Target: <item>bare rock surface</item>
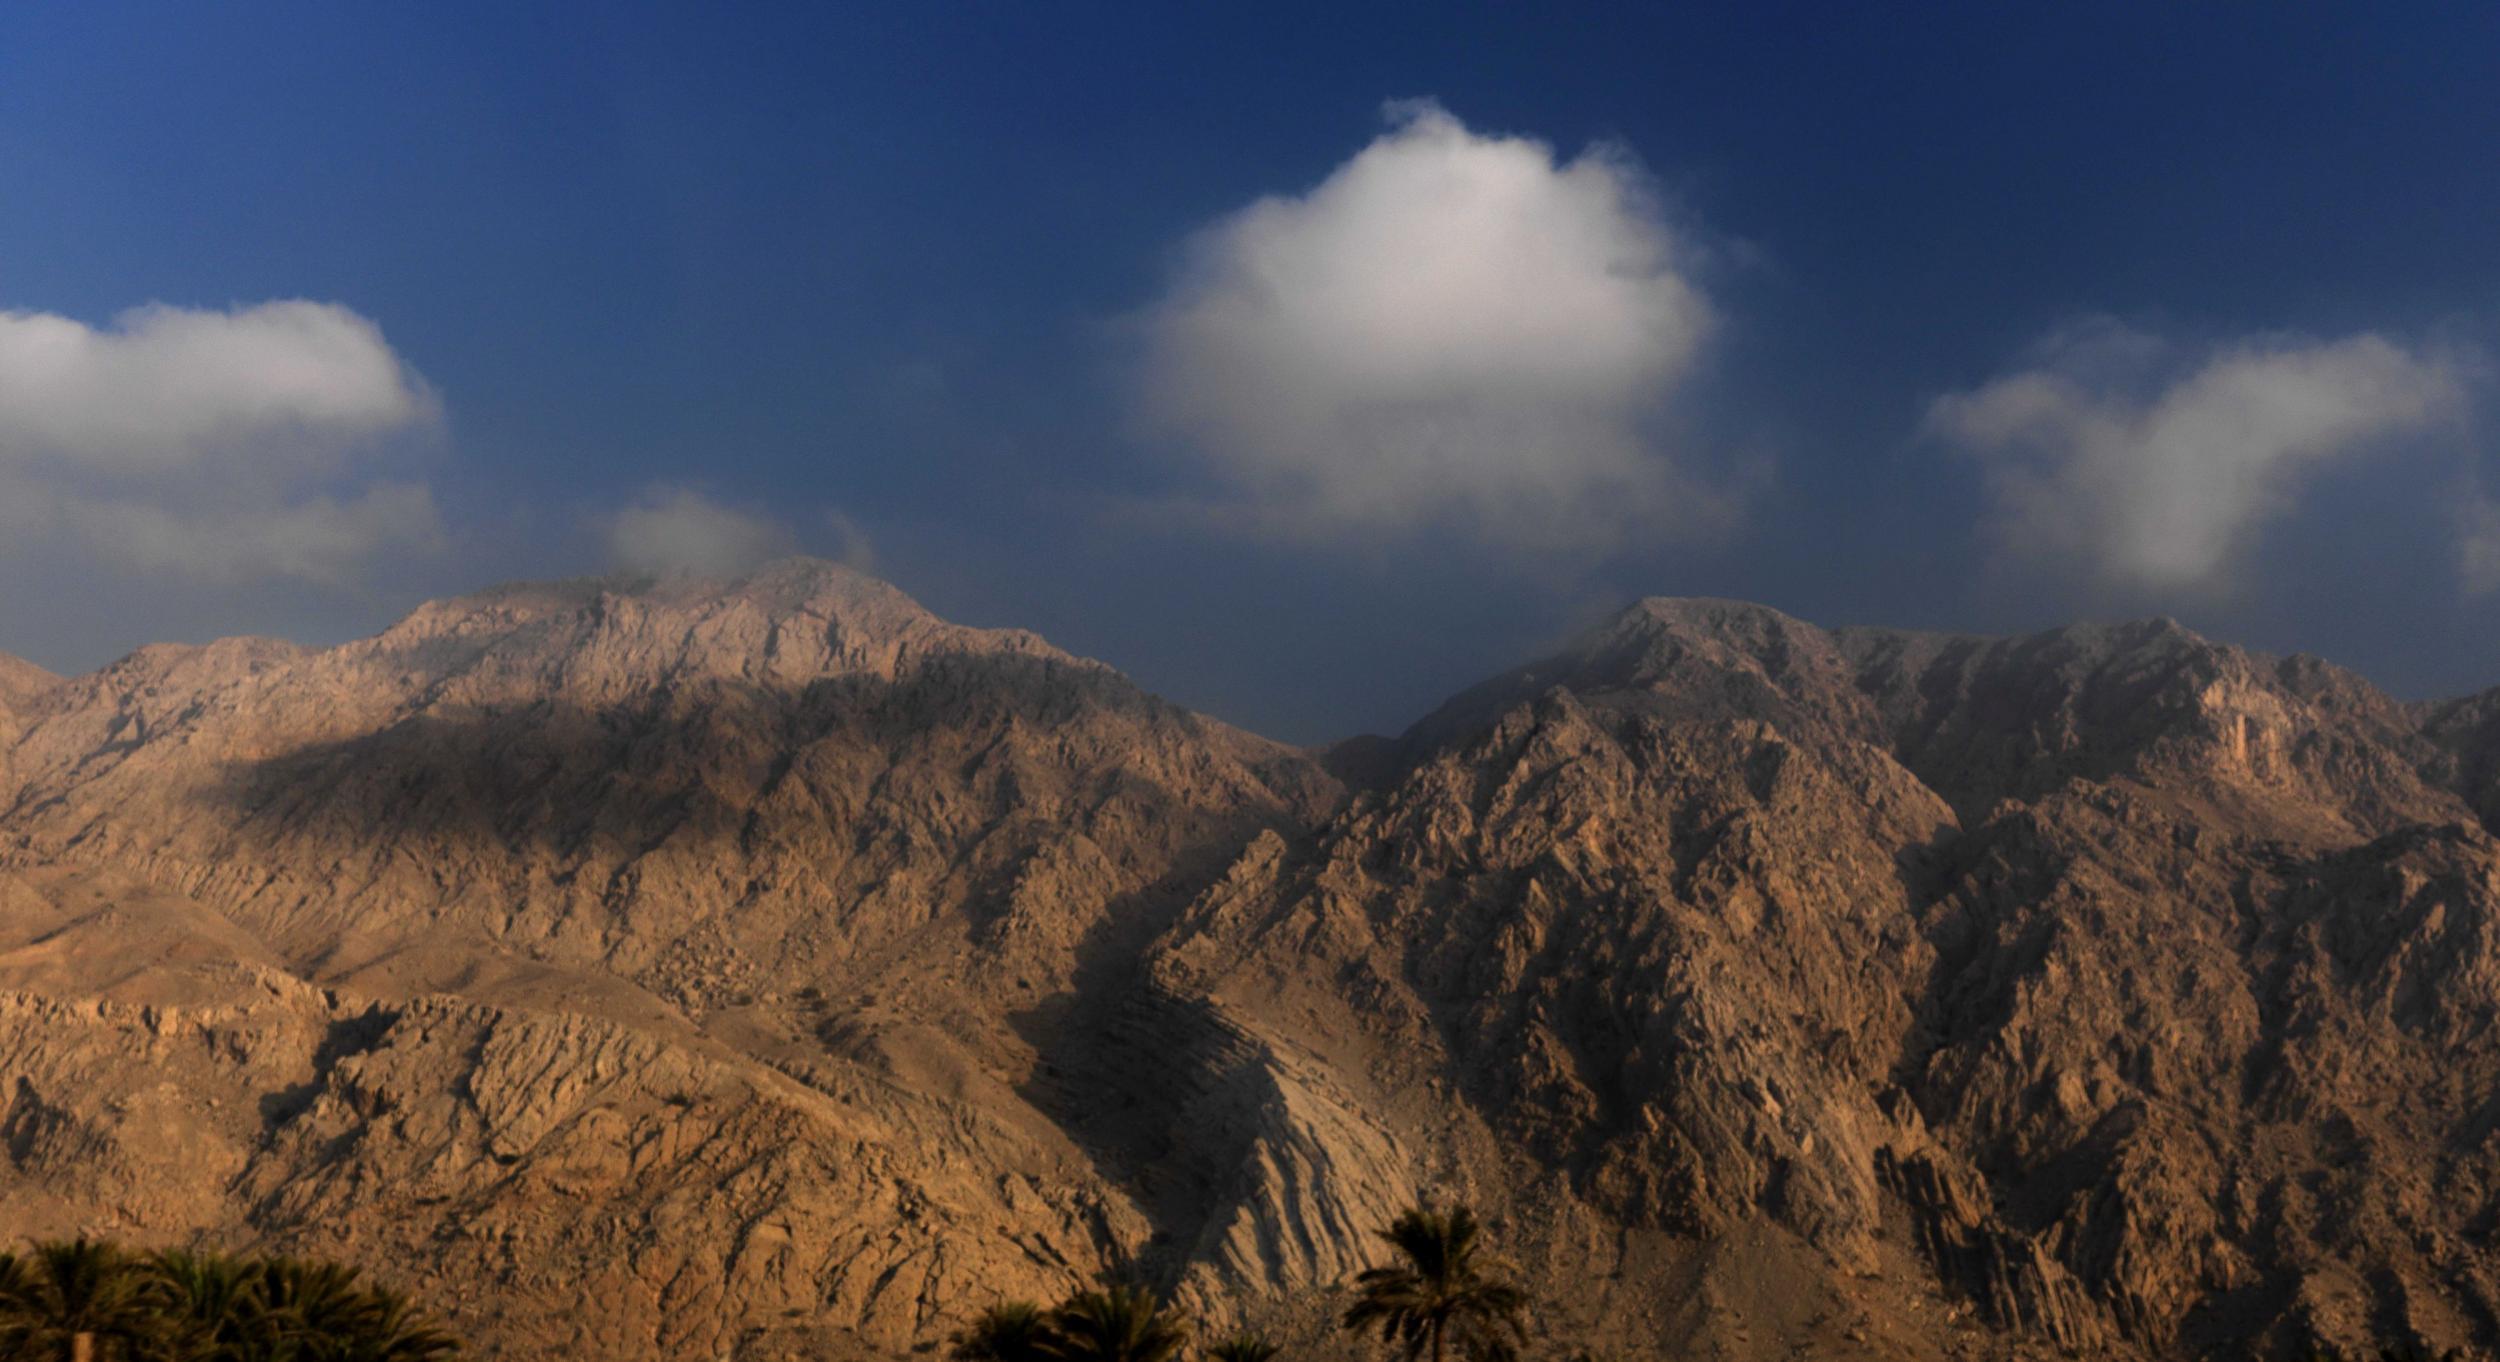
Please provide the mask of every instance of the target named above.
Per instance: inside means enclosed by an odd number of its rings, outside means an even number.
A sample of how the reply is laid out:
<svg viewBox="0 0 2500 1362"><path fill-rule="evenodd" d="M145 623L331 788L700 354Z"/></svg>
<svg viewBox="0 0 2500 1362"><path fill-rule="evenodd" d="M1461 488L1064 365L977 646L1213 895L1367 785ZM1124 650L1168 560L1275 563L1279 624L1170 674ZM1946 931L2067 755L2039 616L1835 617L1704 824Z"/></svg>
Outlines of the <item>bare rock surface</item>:
<svg viewBox="0 0 2500 1362"><path fill-rule="evenodd" d="M1648 600L1552 657L1472 688L1398 738L1303 754L1176 708L1026 633L956 627L856 572L797 560L730 584L590 581L506 588L427 607L375 639L321 651L260 639L149 649L70 682L0 665L0 1205L16 1230L342 1253L446 1302L494 1356L906 1357L1000 1296L1050 1297L1110 1270L1150 1279L1219 1324L1257 1322L1321 1355L1335 1292L1375 1254L1366 1231L1420 1195L1474 1201L1543 1299L1548 1344L1690 1358L2288 1355L2316 1344L2500 1348L2500 931L2500 701L2407 707L2325 663L2246 654L2159 620L1997 640L1817 628L1741 602Z"/></svg>
<svg viewBox="0 0 2500 1362"><path fill-rule="evenodd" d="M22 708L58 683L61 678L33 664L6 654L0 654L0 704L13 708Z"/></svg>
<svg viewBox="0 0 2500 1362"><path fill-rule="evenodd" d="M26 714L43 695L59 683L60 678L32 664L6 654L0 654L0 754L15 740ZM5 762L5 754L0 756L0 762Z"/></svg>

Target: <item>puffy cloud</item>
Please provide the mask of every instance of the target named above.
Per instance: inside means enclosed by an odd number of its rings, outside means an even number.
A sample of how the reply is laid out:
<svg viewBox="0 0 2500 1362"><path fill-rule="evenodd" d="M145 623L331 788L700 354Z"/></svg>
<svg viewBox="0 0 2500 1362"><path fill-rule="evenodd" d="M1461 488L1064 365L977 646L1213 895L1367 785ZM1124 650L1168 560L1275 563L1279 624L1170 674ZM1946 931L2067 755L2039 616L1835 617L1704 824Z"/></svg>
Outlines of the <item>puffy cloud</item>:
<svg viewBox="0 0 2500 1362"><path fill-rule="evenodd" d="M60 315L0 312L0 457L15 465L54 460L118 472L147 473L194 465L247 446L285 445L290 452L322 459L357 441L412 425L431 415L432 399L371 322L336 304L283 300L219 313L153 305L125 312L103 331Z"/></svg>
<svg viewBox="0 0 2500 1362"><path fill-rule="evenodd" d="M1926 430L1984 463L2000 539L2019 551L2079 561L2115 584L2159 590L2216 585L2267 523L2289 511L2310 474L2451 418L2463 407L2463 374L2455 361L2367 333L2332 342L2275 336L2246 339L2196 353L2102 320L2053 336L2039 347L2030 365L1968 392L1940 397L1930 409Z"/></svg>
<svg viewBox="0 0 2500 1362"><path fill-rule="evenodd" d="M688 488L662 485L647 490L639 502L607 518L606 543L612 563L625 571L654 576L730 577L794 550L795 541L788 527L774 520L724 506Z"/></svg>
<svg viewBox="0 0 2500 1362"><path fill-rule="evenodd" d="M1721 509L1655 448L1653 421L1711 332L1712 310L1687 273L1691 253L1624 152L1601 145L1565 162L1537 140L1475 133L1435 104L1392 105L1389 128L1307 194L1263 199L1199 233L1175 282L1145 317L1147 355L1137 414L1147 434L1192 448L1227 488L1233 508L1261 530L1291 536L1454 527L1508 547L1540 552L1603 543L1639 522L1653 529Z"/></svg>
<svg viewBox="0 0 2500 1362"><path fill-rule="evenodd" d="M378 554L437 545L441 533L429 490L377 474L385 438L430 425L438 415L432 394L368 320L335 304L285 300L223 311L148 306L123 313L102 329L50 313L0 312L0 518L16 536L119 567L185 573L217 580L285 578L342 586Z"/></svg>

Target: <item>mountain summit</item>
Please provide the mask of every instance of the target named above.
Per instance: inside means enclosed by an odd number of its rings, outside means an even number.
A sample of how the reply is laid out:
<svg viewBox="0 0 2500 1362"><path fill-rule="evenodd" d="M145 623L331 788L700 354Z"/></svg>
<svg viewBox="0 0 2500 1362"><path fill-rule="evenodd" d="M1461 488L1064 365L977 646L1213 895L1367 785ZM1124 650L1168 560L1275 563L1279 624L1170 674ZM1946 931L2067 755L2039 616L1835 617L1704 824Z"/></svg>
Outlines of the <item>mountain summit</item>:
<svg viewBox="0 0 2500 1362"><path fill-rule="evenodd" d="M1541 1289L1550 1341L1635 1355L1923 1359L2080 1349L2148 1357L2369 1345L2500 1346L2491 1092L2500 1088L2500 849L2487 828L2499 704L2403 705L2322 662L2253 655L2160 621L1992 639L1817 627L1741 602L1646 600L1558 653L1458 695L1339 783L1321 760L1180 709L1029 634L952 626L874 578L801 559L728 583L591 581L512 586L425 607L377 638L324 650L254 639L147 650L73 681L0 669L0 1198L21 1230L347 1253L436 1288L495 1347L592 1358L908 1356L1002 1296L1051 1297L1116 1265L1210 1315L1315 1343L1378 1224L1419 1196L1473 1201Z"/></svg>
<svg viewBox="0 0 2500 1362"><path fill-rule="evenodd" d="M0 706L23 708L42 693L58 684L59 678L42 669L15 657L0 653Z"/></svg>

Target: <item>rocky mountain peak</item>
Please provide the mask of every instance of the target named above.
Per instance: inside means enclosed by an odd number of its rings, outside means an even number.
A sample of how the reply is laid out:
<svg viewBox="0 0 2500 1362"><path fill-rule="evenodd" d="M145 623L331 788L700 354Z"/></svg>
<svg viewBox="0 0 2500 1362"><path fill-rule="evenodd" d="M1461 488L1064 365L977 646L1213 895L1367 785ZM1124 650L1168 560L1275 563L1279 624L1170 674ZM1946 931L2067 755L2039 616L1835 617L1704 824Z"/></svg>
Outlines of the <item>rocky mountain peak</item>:
<svg viewBox="0 0 2500 1362"><path fill-rule="evenodd" d="M2458 816L2454 802L2419 778L2431 756L2409 712L2363 679L2311 657L2279 658L2210 640L2165 618L2106 624L2080 624L2023 636L1988 638L1851 629L1834 634L1896 757L1967 812L2008 797L2032 798L2076 779L2129 781L2220 800L2232 819L2297 826L2330 840L2366 835L2398 825Z"/></svg>
<svg viewBox="0 0 2500 1362"><path fill-rule="evenodd" d="M480 627L509 627L632 603L651 610L696 616L743 607L777 620L802 615L850 621L857 628L893 631L940 622L908 595L880 579L841 564L802 556L777 560L736 578L616 574L549 581L512 582L422 606L392 631L418 636L468 631Z"/></svg>
<svg viewBox="0 0 2500 1362"><path fill-rule="evenodd" d="M784 687L844 676L892 678L921 661L943 656L1004 655L1071 663L1077 661L1027 631L971 629L942 620L894 586L841 564L791 557L734 580L595 578L545 584L515 584L422 607L369 645L372 656L427 673L471 672L527 685L554 683L608 692L642 683L700 678Z"/></svg>
<svg viewBox="0 0 2500 1362"><path fill-rule="evenodd" d="M802 948L830 960L868 940L904 950L932 924L1023 933L1027 979L1057 976L1079 940L1144 894L1182 857L1220 854L1237 828L1310 815L1336 799L1335 782L1301 755L1158 700L1102 664L1072 657L1028 632L955 626L885 583L832 563L794 558L729 582L596 579L513 585L427 605L376 637L322 650L252 639L142 650L87 679L11 743L0 802L29 810L10 831L53 856L145 859L161 876L212 876L240 855L284 870L236 905L314 951L346 938L401 941L460 928L477 941L524 937L529 953L600 962L675 998L712 998L752 971L779 979ZM678 933L731 934L705 905L741 902L748 957L733 971L682 946Z"/></svg>
<svg viewBox="0 0 2500 1362"><path fill-rule="evenodd" d="M1716 599L1653 597L1637 602L1555 653L1466 690L1407 731L1403 747L1415 757L1487 729L1512 710L1554 689L1567 690L1582 703L1610 713L1672 712L1684 716L1864 727L1846 665L1825 631L1760 605Z"/></svg>
<svg viewBox="0 0 2500 1362"><path fill-rule="evenodd" d="M43 693L58 685L61 678L31 663L7 654L0 654L0 711L22 709Z"/></svg>
<svg viewBox="0 0 2500 1362"><path fill-rule="evenodd" d="M1758 604L1661 597L1642 600L1552 655L1466 691L1409 731L1399 749L1408 762L1487 731L1541 695L1565 690L1599 722L1764 723L1798 741L1863 745L1895 760L1967 816L2006 798L2033 798L2072 780L2126 777L2200 791L2261 822L2282 821L2331 840L2464 814L2443 788L2457 784L2414 713L2357 676L2310 657L2277 658L2206 639L2171 618L2078 624L2027 635L1996 637L1871 628L1822 629ZM2463 707L2450 707L2435 728L2480 751L2493 745ZM2467 761L2477 774L2495 763Z"/></svg>
<svg viewBox="0 0 2500 1362"><path fill-rule="evenodd" d="M1791 1357L2298 1356L2316 1344L2500 1345L2500 1150L2490 1094L2500 1083L2500 848L2467 809L2500 806L2500 699L2410 708L2317 659L2265 657L2154 619L1997 638L1817 626L1741 601L1656 598L1453 700L1398 741L1331 757L1363 770L1351 795L1307 756L1190 713L1027 633L956 626L849 568L794 559L732 581L594 579L509 586L427 606L375 638L322 650L251 638L144 650L77 682L34 677L27 728L0 747L0 1205L30 1234L113 1225L135 1240L340 1248L447 1292L477 1338L530 1355L838 1359L923 1356L1000 1296L1054 1297L1120 1263L1225 1327L1247 1323L1317 1354L1378 1224L1417 1196L1465 1197L1488 1214L1563 1342L1641 1356Z"/></svg>

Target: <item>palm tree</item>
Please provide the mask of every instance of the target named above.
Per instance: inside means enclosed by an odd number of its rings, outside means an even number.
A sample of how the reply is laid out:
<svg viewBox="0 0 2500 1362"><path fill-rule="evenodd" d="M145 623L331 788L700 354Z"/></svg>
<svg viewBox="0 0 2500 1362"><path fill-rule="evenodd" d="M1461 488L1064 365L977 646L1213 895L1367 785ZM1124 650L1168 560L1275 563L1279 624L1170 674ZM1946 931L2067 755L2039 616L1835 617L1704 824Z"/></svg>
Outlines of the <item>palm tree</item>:
<svg viewBox="0 0 2500 1362"><path fill-rule="evenodd" d="M215 1253L176 1251L159 1252L148 1259L148 1267L169 1292L169 1308L189 1324L193 1342L192 1362L261 1362L271 1352L273 1324L264 1294L264 1264Z"/></svg>
<svg viewBox="0 0 2500 1362"><path fill-rule="evenodd" d="M1260 1334L1242 1333L1214 1344L1205 1351L1208 1362L1271 1362L1281 1350Z"/></svg>
<svg viewBox="0 0 2500 1362"><path fill-rule="evenodd" d="M1342 1328L1358 1333L1378 1328L1381 1342L1397 1344L1410 1362L1429 1354L1431 1362L1445 1362L1446 1346L1455 1341L1473 1362L1512 1362L1524 1333L1525 1294L1507 1279L1508 1266L1479 1250L1480 1225L1465 1206L1446 1214L1418 1205L1377 1233L1403 1260L1395 1265L1367 1270L1357 1277L1358 1297L1343 1316Z"/></svg>
<svg viewBox="0 0 2500 1362"><path fill-rule="evenodd" d="M362 1326L334 1344L327 1352L316 1351L313 1355L328 1362L428 1362L456 1358L462 1350L458 1341L421 1313L402 1295L387 1288L369 1285L363 1288L366 1302Z"/></svg>
<svg viewBox="0 0 2500 1362"><path fill-rule="evenodd" d="M0 1252L0 1356L18 1357L31 1350L31 1337L35 1324L40 1293L37 1274L29 1260L16 1252Z"/></svg>
<svg viewBox="0 0 2500 1362"><path fill-rule="evenodd" d="M1009 1301L993 1306L953 1336L950 1357L956 1362L1047 1362L1055 1336L1047 1312L1029 1301Z"/></svg>
<svg viewBox="0 0 2500 1362"><path fill-rule="evenodd" d="M105 1244L81 1240L40 1245L26 1254L0 1252L0 1357L12 1362L441 1362L459 1355L459 1344L392 1290L362 1282L355 1269L289 1259L242 1259L211 1253L166 1252L138 1259Z"/></svg>
<svg viewBox="0 0 2500 1362"><path fill-rule="evenodd" d="M106 1243L85 1239L39 1244L27 1255L0 1254L0 1336L11 1358L64 1359L68 1362L183 1362L190 1342L169 1309L169 1292L153 1275Z"/></svg>
<svg viewBox="0 0 2500 1362"><path fill-rule="evenodd" d="M1046 1345L1047 1355L1058 1362L1171 1362L1187 1343L1186 1324L1143 1287L1115 1286L1104 1290L1081 1292L1054 1310L1049 1319L1055 1337Z"/></svg>
<svg viewBox="0 0 2500 1362"><path fill-rule="evenodd" d="M357 1268L278 1257L262 1267L262 1297L270 1319L266 1357L281 1362L427 1362L458 1356L459 1342L420 1314L397 1292L360 1282Z"/></svg>

